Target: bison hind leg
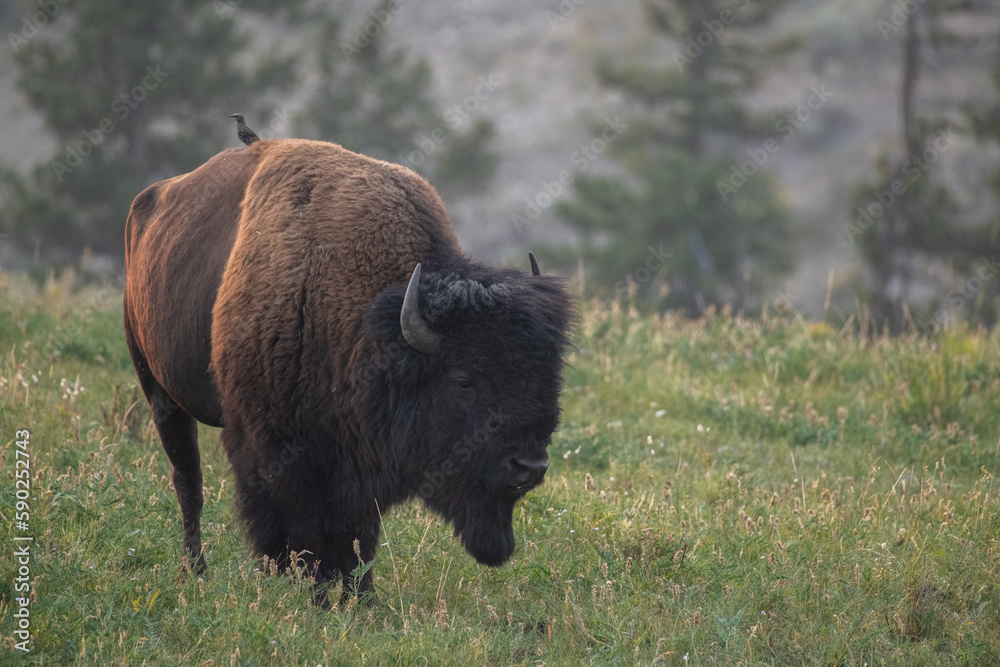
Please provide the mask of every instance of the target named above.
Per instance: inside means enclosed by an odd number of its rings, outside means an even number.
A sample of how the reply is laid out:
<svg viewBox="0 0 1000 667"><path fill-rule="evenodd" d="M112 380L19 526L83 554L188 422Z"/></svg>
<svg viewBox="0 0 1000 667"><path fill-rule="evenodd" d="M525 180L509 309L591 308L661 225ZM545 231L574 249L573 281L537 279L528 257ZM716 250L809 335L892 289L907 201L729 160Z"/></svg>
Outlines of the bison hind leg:
<svg viewBox="0 0 1000 667"><path fill-rule="evenodd" d="M124 321L127 346L142 390L152 410L154 422L164 450L173 468L173 482L181 511L186 555L190 562L184 562L181 577L186 569L193 569L200 574L206 570L200 535L200 519L203 506L203 480L200 465L200 455L197 439L197 421L174 401L154 376L133 332L128 301L126 299Z"/></svg>
<svg viewBox="0 0 1000 667"><path fill-rule="evenodd" d="M170 398L162 388L157 385L150 394L146 393L153 411L154 421L163 447L173 467L172 477L182 516L185 552L190 561L184 565L184 569L191 569L198 574L205 572L206 565L202 549L200 533L200 519L203 506L203 482L197 438L197 421Z"/></svg>

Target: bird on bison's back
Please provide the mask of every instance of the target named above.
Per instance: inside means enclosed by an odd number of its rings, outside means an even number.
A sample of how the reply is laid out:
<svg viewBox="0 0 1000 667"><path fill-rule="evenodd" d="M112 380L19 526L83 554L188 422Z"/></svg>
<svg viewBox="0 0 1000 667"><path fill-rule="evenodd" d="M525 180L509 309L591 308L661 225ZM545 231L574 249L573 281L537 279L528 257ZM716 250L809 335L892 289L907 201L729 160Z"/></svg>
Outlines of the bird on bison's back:
<svg viewBox="0 0 1000 667"><path fill-rule="evenodd" d="M236 120L237 136L245 144L249 146L255 142L260 140L259 136L245 123L244 116L238 113L228 115Z"/></svg>
<svg viewBox="0 0 1000 667"><path fill-rule="evenodd" d="M355 581L354 568L375 558L381 516L390 506L418 496L451 523L467 551L480 562L494 567L507 561L516 546L511 517L516 501L543 479L548 463L546 448L558 423L563 359L575 310L560 279L542 275L532 254L531 272L487 266L463 256L440 197L424 179L405 167L373 160L329 143L286 138L223 151L192 172L154 184L135 197L126 225L125 333L130 353L168 459L182 514L186 554L203 570L199 519L203 503L196 421L223 427L222 440L235 476L235 504L254 550L286 565L291 550L303 555L318 581L317 600L324 603L327 584L340 579L344 595L373 591L370 568Z"/></svg>

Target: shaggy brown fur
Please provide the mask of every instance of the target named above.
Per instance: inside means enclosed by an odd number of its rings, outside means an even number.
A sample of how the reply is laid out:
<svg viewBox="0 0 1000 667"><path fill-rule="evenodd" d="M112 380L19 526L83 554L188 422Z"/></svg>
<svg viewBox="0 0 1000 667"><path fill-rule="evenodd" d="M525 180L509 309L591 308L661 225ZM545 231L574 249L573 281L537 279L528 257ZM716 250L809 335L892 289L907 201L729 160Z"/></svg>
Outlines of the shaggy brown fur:
<svg viewBox="0 0 1000 667"><path fill-rule="evenodd" d="M210 376L212 307L235 237L245 187L258 161L254 151L232 149L219 154L197 170L150 186L134 199L126 225L126 285L124 297L124 325L127 344L144 394L152 407L155 424L174 470L173 479L182 513L186 549L203 570L200 535L200 514L202 506L202 484L196 420L215 426L222 426L222 407Z"/></svg>
<svg viewBox="0 0 1000 667"><path fill-rule="evenodd" d="M439 264L462 253L441 200L424 179L400 165L374 161L331 144L298 140L272 142L248 185L243 205L243 223L224 275L215 310L213 363L219 385L233 388L232 399L242 402L246 411L266 411L279 421L299 412L327 412L332 401L340 415L346 412L348 378L345 373L369 304L386 286L407 281L416 263ZM241 379L260 357L268 359L267 373L253 386L243 386ZM336 369L329 379L315 372L316 367Z"/></svg>
<svg viewBox="0 0 1000 667"><path fill-rule="evenodd" d="M195 421L224 426L222 439L235 474L237 506L255 550L282 561L291 550L306 551L321 580L339 577L365 591L371 588L370 572L357 582L347 579L360 560L372 560L377 544L381 511L416 494L453 522L469 552L489 566L503 563L514 549L511 515L514 502L541 479L548 461L544 450L557 424L562 355L571 314L570 300L558 280L488 267L464 259L439 196L421 177L401 166L376 161L322 141L258 141L245 149L224 151L193 172L150 186L135 199L126 228L125 328L129 349L164 447L172 463L188 553L202 566L200 537L201 481ZM430 354L411 348L400 331L400 313L408 279L419 262L426 273L418 286L421 311L444 342Z"/></svg>

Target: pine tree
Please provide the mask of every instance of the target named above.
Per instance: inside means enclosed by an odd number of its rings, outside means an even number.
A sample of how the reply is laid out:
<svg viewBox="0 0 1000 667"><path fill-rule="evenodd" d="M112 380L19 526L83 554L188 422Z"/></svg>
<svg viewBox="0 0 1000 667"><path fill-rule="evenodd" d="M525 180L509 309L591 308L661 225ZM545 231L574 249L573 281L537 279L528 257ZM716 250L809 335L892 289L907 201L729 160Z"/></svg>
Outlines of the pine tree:
<svg viewBox="0 0 1000 667"><path fill-rule="evenodd" d="M460 135L442 121L430 92L431 72L425 63L410 64L405 52L385 49L382 27L370 44L362 40L367 23L348 34L331 14L340 8L283 0L181 0L132 3L122 0L75 0L61 5L47 29L14 44L21 89L41 114L60 147L51 160L24 176L11 169L0 172L0 231L24 251L36 253L45 263L74 264L84 247L115 257L123 252L122 228L132 199L148 184L192 169L223 148L240 146L229 113L240 112L263 139L284 133L332 141L386 160L401 161L414 150L416 138L442 124L446 130L429 159L409 165L422 170L448 164L446 156L464 160L466 168L446 179L445 188L479 185L492 177L491 124L483 123ZM261 48L262 32L250 26L263 22L294 37L284 39L279 55ZM289 108L288 97L306 98L304 110ZM34 0L22 0L26 13Z"/></svg>
<svg viewBox="0 0 1000 667"><path fill-rule="evenodd" d="M993 205L988 215L980 221L974 238L969 240L978 249L973 252L974 258L971 263L967 262L963 277L949 293L951 303L945 303L946 308L938 310L945 316L937 318L945 321L957 315L955 311L961 308L972 323L994 326L1000 317L1000 211L1000 165L996 165L987 175L985 184L993 196ZM1000 144L1000 101L995 100L1000 94L1000 30L998 30L991 78L994 84L994 101L988 104L968 105L965 112L973 136L980 140L995 145Z"/></svg>
<svg viewBox="0 0 1000 667"><path fill-rule="evenodd" d="M55 5L59 8L45 28L11 45L19 70L19 85L60 146L53 158L24 177L8 170L3 176L4 204L0 213L0 227L9 233L15 243L50 260L73 261L85 245L100 253L119 254L122 248L122 226L132 198L145 186L160 178L190 170L219 149L231 144L234 136L228 114L237 109L252 118L263 117L271 99L294 83L292 60L268 54L256 55L248 33L238 27L237 16L246 7L220 1L183 0L137 3L124 0L79 0ZM277 7L292 17L301 3L260 0L253 6L274 16ZM39 8L27 0L20 3L26 16Z"/></svg>
<svg viewBox="0 0 1000 667"><path fill-rule="evenodd" d="M482 186L492 178L497 159L492 146L494 128L490 121L481 119L461 134L439 111L437 102L432 94L432 72L425 60L412 61L403 49L388 48L388 38L394 26L393 2L383 2L351 29L345 29L340 20L332 16L319 21L310 44L319 76L310 93L310 101L296 120L296 130L301 136L335 142L347 148L376 158L399 163L418 171L447 194L460 194Z"/></svg>
<svg viewBox="0 0 1000 667"><path fill-rule="evenodd" d="M941 179L939 159L955 143L959 128L945 117L918 114L918 85L923 67L923 53L929 48L952 42L954 37L944 27L941 17L948 12L969 10L968 6L930 0L915 4L902 25L902 62L899 95L899 110L902 129L900 146L886 150L878 159L876 177L857 184L851 207L851 220L845 229L849 241L856 246L870 275L867 287L860 288L867 311L861 319L871 334L900 332L912 326L925 333L971 313L971 297L948 289L949 282L961 284L978 269L980 261L991 247L996 248L996 231L991 224L962 224L962 208L950 187ZM921 286L939 296L919 302L912 301L916 286ZM980 309L979 316L991 320L990 309Z"/></svg>
<svg viewBox="0 0 1000 667"><path fill-rule="evenodd" d="M607 86L622 91L642 112L628 119L628 127L610 149L629 176L625 178L578 176L574 182L574 200L560 205L559 212L580 234L588 285L599 284L620 294L641 287L641 292L665 306L683 309L696 316L709 305L730 304L740 309L761 303L767 283L792 267L789 215L777 194L776 183L766 170L732 147L750 139L761 147L777 133L775 116L750 113L741 98L758 84L759 73L794 46L792 42L760 44L759 30L787 0L734 3L721 0L645 0L644 7L651 26L675 47L667 67L621 66L604 60L598 67L598 77Z"/></svg>

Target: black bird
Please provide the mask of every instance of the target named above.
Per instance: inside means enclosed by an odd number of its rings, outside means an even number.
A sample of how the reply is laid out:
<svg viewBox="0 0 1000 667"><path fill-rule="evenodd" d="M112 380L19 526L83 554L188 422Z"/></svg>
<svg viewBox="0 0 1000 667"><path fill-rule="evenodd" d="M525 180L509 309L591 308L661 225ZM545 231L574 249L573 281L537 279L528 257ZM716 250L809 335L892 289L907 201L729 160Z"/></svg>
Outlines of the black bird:
<svg viewBox="0 0 1000 667"><path fill-rule="evenodd" d="M238 113L228 115L236 120L236 123L238 136L241 141L248 146L260 139L260 138L250 127L246 125L243 115Z"/></svg>

